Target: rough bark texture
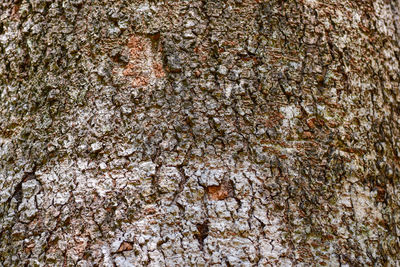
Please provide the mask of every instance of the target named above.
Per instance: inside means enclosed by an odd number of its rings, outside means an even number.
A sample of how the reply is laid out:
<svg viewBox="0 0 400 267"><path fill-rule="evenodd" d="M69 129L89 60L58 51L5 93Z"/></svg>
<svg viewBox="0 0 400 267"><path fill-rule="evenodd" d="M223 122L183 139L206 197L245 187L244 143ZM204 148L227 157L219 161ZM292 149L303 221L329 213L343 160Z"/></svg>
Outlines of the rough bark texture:
<svg viewBox="0 0 400 267"><path fill-rule="evenodd" d="M400 94L399 90L400 4L398 0L296 0L158 1L90 0L1 0L0 8L0 266L188 266L400 266Z"/></svg>

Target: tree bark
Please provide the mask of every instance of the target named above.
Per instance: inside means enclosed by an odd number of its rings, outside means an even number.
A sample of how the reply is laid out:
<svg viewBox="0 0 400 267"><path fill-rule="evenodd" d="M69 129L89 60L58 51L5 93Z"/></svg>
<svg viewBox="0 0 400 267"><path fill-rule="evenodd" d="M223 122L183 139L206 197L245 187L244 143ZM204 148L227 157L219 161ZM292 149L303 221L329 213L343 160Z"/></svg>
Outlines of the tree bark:
<svg viewBox="0 0 400 267"><path fill-rule="evenodd" d="M400 94L399 90L400 4L399 0L325 0L229 0L225 1L77 0L1 0L0 8L0 266L343 266L400 266Z"/></svg>

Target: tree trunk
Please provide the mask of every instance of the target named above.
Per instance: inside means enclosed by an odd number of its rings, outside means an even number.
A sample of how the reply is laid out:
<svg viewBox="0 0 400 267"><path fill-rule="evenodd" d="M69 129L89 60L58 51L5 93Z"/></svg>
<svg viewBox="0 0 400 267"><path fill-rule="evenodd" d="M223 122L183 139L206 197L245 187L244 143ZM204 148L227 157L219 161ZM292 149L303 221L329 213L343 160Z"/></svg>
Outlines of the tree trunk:
<svg viewBox="0 0 400 267"><path fill-rule="evenodd" d="M0 266L375 266L400 266L400 93L399 89L400 5L399 0L289 0L165 1L137 0L1 0L0 8Z"/></svg>

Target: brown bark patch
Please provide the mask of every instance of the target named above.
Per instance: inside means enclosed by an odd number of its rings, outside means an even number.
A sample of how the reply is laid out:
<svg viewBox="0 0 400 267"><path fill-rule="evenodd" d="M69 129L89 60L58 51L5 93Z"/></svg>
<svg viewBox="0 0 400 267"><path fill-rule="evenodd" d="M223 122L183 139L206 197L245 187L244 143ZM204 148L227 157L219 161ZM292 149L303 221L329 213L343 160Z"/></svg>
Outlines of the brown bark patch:
<svg viewBox="0 0 400 267"><path fill-rule="evenodd" d="M129 50L129 61L122 69L114 69L113 73L118 75L118 74L128 80L131 86L136 87L140 87L147 86L150 82L165 76L165 73L161 58L161 48L158 42L154 41L155 36L132 35L127 42L127 47Z"/></svg>
<svg viewBox="0 0 400 267"><path fill-rule="evenodd" d="M18 14L21 4L22 1L17 1L17 2L13 7L11 13L11 19L14 20L18 20L19 18L19 12Z"/></svg>
<svg viewBox="0 0 400 267"><path fill-rule="evenodd" d="M131 242L123 241L120 246L118 250L117 249L117 253L120 253L124 251L129 251L133 249L133 246Z"/></svg>
<svg viewBox="0 0 400 267"><path fill-rule="evenodd" d="M159 78L164 77L165 75L165 73L163 67L161 63L155 62L154 64L153 62L153 67L155 74L156 77Z"/></svg>
<svg viewBox="0 0 400 267"><path fill-rule="evenodd" d="M142 40L142 38L140 38L137 36L132 36L129 40L127 45L130 49L130 53L132 57L136 57L140 56L141 52L145 51L144 50L145 44Z"/></svg>
<svg viewBox="0 0 400 267"><path fill-rule="evenodd" d="M229 183L225 182L223 182L223 183L217 186L211 186L207 187L207 193L212 200L223 200L227 198L232 195L233 191L232 187Z"/></svg>
<svg viewBox="0 0 400 267"><path fill-rule="evenodd" d="M305 139L309 139L313 138L313 134L311 132L307 131L303 133L303 138Z"/></svg>

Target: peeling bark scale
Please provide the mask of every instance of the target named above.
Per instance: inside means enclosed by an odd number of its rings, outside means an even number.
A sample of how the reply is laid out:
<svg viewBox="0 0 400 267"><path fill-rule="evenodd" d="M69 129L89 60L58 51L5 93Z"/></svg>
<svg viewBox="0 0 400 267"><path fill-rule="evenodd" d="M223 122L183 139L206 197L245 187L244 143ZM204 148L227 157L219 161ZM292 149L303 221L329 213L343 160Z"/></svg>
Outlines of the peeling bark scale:
<svg viewBox="0 0 400 267"><path fill-rule="evenodd" d="M174 0L0 0L0 266L400 266L400 65L400 0L388 0Z"/></svg>

